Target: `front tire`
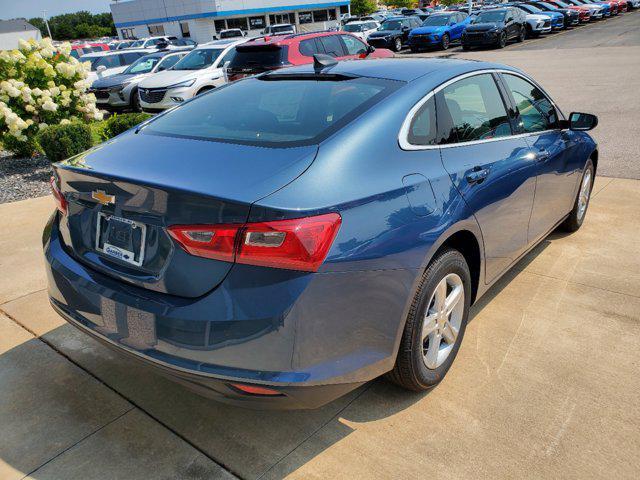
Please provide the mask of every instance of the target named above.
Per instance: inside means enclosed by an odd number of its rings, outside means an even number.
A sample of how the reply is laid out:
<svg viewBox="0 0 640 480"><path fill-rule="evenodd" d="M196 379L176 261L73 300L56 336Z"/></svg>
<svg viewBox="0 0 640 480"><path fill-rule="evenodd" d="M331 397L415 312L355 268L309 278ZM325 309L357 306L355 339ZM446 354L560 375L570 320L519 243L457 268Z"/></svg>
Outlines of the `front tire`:
<svg viewBox="0 0 640 480"><path fill-rule="evenodd" d="M424 273L412 303L406 322L394 369L386 375L393 382L406 389L414 391L425 391L437 385L444 377L455 359L465 331L469 312L471 293L471 284L469 267L461 253L452 249L445 249L433 259Z"/></svg>
<svg viewBox="0 0 640 480"><path fill-rule="evenodd" d="M560 226L560 229L569 232L575 232L580 228L585 218L592 192L595 175L595 171L593 163L590 158L586 163L581 182L574 204L574 206L570 214Z"/></svg>
<svg viewBox="0 0 640 480"><path fill-rule="evenodd" d="M450 44L450 39L448 34L446 33L442 36L441 41L440 47L442 50L446 50L449 48Z"/></svg>
<svg viewBox="0 0 640 480"><path fill-rule="evenodd" d="M507 36L505 32L501 32L501 33L499 36L497 43L497 48L501 49L505 48L505 47L507 43Z"/></svg>
<svg viewBox="0 0 640 480"><path fill-rule="evenodd" d="M524 27L522 28L521 28L520 32L517 38L517 42L520 43L524 42L526 35L526 31Z"/></svg>
<svg viewBox="0 0 640 480"><path fill-rule="evenodd" d="M398 52L402 49L402 42L400 38L396 38L394 42L393 49L393 51Z"/></svg>
<svg viewBox="0 0 640 480"><path fill-rule="evenodd" d="M140 101L137 89L131 92L132 99L131 97L131 107L133 112L142 112L141 106L140 105Z"/></svg>

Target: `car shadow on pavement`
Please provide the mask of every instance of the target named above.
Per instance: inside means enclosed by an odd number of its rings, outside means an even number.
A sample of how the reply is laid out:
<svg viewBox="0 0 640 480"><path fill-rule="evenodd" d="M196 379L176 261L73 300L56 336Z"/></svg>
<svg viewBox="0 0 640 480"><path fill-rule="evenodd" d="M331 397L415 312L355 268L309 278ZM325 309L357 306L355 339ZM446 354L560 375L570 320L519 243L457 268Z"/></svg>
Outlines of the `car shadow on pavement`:
<svg viewBox="0 0 640 480"><path fill-rule="evenodd" d="M303 466L324 451L352 434L359 424L367 424L400 414L423 400L431 392L415 393L405 391L380 377L335 401L316 410L282 411L255 411L230 406L199 396L142 365L116 353L66 323L43 334L41 340L31 339L0 354L0 440L0 468L4 462L20 472L28 473L65 450L73 451L74 445L129 409L138 408L154 420L226 469L242 478L283 478ZM555 234L527 254L471 308L470 322L556 238ZM111 435L110 442L128 442L131 432L123 431L121 437ZM163 451L141 449L137 455L163 456ZM153 458L128 458L127 462L154 462ZM37 470L32 476L38 478Z"/></svg>

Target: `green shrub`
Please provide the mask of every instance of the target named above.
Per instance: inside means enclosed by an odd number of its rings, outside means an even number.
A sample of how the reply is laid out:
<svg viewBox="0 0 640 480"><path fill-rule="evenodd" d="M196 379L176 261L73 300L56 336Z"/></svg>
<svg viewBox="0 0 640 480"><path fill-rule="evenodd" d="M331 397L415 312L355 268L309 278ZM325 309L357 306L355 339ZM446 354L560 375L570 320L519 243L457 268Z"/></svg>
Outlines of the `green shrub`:
<svg viewBox="0 0 640 480"><path fill-rule="evenodd" d="M12 153L18 157L32 157L37 151L37 145L32 137L24 141L20 141L14 135L6 134L1 137L2 143L1 148Z"/></svg>
<svg viewBox="0 0 640 480"><path fill-rule="evenodd" d="M71 124L55 125L46 127L39 132L37 139L40 146L50 161L55 162L61 161L78 154L92 147L92 139L90 126L86 124L76 122Z"/></svg>
<svg viewBox="0 0 640 480"><path fill-rule="evenodd" d="M126 131L151 117L151 115L146 113L125 113L127 114L114 115L106 121L106 124L102 134L105 140L112 138Z"/></svg>

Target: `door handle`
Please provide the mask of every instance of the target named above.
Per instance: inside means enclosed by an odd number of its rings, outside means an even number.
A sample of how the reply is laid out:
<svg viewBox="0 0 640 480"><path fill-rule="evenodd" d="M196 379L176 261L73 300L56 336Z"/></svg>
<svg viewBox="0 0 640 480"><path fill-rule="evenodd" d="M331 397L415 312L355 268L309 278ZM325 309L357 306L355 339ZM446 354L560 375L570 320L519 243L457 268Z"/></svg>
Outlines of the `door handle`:
<svg viewBox="0 0 640 480"><path fill-rule="evenodd" d="M539 161L543 161L547 160L550 156L549 151L541 147L536 154L536 159Z"/></svg>
<svg viewBox="0 0 640 480"><path fill-rule="evenodd" d="M489 169L478 166L476 166L466 175L466 179L469 184L479 184L483 182L487 177L489 173Z"/></svg>

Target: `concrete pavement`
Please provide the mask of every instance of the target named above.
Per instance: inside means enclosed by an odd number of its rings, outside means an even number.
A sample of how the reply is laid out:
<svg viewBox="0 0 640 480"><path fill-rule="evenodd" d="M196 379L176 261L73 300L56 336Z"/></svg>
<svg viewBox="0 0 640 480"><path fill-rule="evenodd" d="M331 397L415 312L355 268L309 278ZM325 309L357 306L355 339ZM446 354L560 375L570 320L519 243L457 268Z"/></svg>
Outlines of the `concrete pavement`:
<svg viewBox="0 0 640 480"><path fill-rule="evenodd" d="M380 379L319 410L294 412L253 412L210 402L121 358L60 320L48 305L45 293L32 281L2 286L3 302L0 306L0 461L0 478L117 478L148 478L161 472L168 478L351 478L394 478L429 475L439 478L598 478L606 475L632 479L640 468L640 377L637 373L640 356L640 266L637 234L640 223L640 181L598 178L586 223L580 231L570 236L554 235L532 252L473 309L471 322L458 357L445 381L429 394L409 394ZM40 267L41 255L29 255L27 245L38 245L40 228L52 204L44 198L3 206L0 245L4 253L0 267L17 264L36 272ZM23 236L12 233L11 223L17 220L9 208L22 215L29 210L32 218Z"/></svg>
<svg viewBox="0 0 640 480"><path fill-rule="evenodd" d="M636 479L640 470L640 319L640 180L598 177L584 227L573 235L553 235L527 256L475 306L458 358L443 383L428 394L411 394L379 379L320 409L296 412L260 412L243 410L211 402L116 355L62 321L49 307L46 296L40 240L42 227L54 205L49 197L0 205L0 479L159 478L194 479L367 478L492 478ZM615 130L617 120L637 139L637 96L632 88L620 89L622 97L609 107L597 97L607 79L605 67L630 82L640 58L633 45L594 48L598 68L580 56L586 52L574 48L548 50L472 52L522 66L542 82L563 106L600 109L601 126L595 132L601 143L600 171L635 172L638 157L608 133ZM565 85L570 81L580 84L592 98L581 98ZM548 72L549 61L558 71Z"/></svg>

